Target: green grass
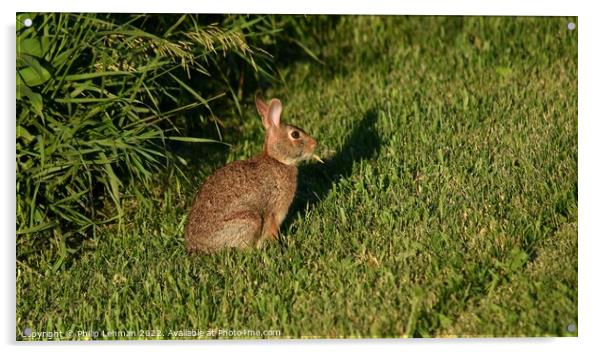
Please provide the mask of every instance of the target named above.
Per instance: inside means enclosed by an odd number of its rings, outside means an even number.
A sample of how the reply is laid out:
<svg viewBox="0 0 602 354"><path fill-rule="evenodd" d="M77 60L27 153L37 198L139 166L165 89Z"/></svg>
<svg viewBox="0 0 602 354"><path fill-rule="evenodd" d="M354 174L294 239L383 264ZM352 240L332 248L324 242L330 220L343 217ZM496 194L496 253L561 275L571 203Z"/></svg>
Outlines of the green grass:
<svg viewBox="0 0 602 354"><path fill-rule="evenodd" d="M326 165L303 165L297 198L281 230L281 240L261 250L224 252L211 256L190 257L184 249L183 231L187 210L198 186L213 169L226 162L249 157L261 150L262 126L250 99L242 103L244 120L231 126L224 135L233 148L202 146L193 155L205 162L202 169L190 169L191 183L174 183L168 174L157 176L157 191L146 204L124 193L126 218L122 224L102 226L93 238L85 240L73 256L58 266L45 253L17 264L17 340L27 326L35 331L126 331L155 330L169 337L169 330L279 330L282 337L292 337L575 336L579 331L567 332L567 325L577 323L577 33L566 30L567 18L346 17L325 37L310 43L323 64L301 58L280 69L287 85L269 90L265 96L282 98L285 108L283 119L306 129L323 145L322 151L328 158Z"/></svg>

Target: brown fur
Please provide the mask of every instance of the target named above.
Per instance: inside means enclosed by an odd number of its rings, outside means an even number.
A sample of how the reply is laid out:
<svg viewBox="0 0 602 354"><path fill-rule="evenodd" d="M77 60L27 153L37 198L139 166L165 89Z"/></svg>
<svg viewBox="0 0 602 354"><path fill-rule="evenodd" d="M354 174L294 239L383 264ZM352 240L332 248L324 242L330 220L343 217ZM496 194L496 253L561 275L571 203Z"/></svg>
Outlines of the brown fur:
<svg viewBox="0 0 602 354"><path fill-rule="evenodd" d="M257 98L256 104L266 131L263 153L248 160L232 162L217 170L207 179L197 194L193 203L185 230L185 237L188 251L211 253L227 247L241 248L258 247L266 240L272 240L277 237L279 227L286 215L295 193L297 182L297 163L312 156L316 141L300 129L280 122L281 103L277 100L271 100L269 105ZM300 138L294 140L291 136L292 131L299 131Z"/></svg>

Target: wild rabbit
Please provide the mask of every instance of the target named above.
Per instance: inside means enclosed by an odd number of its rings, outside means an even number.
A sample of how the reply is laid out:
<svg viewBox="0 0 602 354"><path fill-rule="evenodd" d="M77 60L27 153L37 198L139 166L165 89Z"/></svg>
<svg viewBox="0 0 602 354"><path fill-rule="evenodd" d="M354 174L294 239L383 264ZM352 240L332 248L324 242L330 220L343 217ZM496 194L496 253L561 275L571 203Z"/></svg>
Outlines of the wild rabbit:
<svg viewBox="0 0 602 354"><path fill-rule="evenodd" d="M312 158L322 161L313 153L317 142L300 128L280 122L282 103L277 99L273 99L267 104L257 96L255 102L266 132L262 153L247 160L232 162L222 167L209 176L198 192L192 205L185 230L186 248L191 252L211 253L228 247L239 248L258 247L266 240L272 240L277 237L279 227L285 217L295 194L297 183L297 163Z"/></svg>

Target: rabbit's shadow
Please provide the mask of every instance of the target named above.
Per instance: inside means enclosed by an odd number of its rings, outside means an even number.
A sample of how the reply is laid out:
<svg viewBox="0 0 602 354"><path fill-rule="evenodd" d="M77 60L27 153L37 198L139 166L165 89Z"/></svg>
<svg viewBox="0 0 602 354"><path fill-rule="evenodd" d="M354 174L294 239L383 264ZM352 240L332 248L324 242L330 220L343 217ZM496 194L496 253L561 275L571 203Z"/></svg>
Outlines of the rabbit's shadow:
<svg viewBox="0 0 602 354"><path fill-rule="evenodd" d="M300 166L298 173L298 183L296 196L287 216L281 228L282 232L287 229L290 234L290 228L295 220L313 208L326 197L333 187L342 180L351 176L354 164L360 161L370 159L376 156L382 144L381 138L377 131L376 124L378 115L376 109L370 109L364 115L361 120L356 123L341 149L331 158L325 160L325 164L314 162Z"/></svg>

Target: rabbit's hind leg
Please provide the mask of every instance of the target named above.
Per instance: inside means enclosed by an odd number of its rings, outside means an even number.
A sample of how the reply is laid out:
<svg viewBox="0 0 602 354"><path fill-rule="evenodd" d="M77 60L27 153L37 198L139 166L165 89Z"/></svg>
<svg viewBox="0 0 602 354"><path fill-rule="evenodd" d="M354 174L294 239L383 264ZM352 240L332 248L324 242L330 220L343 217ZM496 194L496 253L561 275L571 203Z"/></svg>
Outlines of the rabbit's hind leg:
<svg viewBox="0 0 602 354"><path fill-rule="evenodd" d="M224 222L223 227L213 235L213 239L218 241L222 247L230 247L244 249L254 246L260 234L262 226L262 221L260 216L257 212L251 211L242 212Z"/></svg>

